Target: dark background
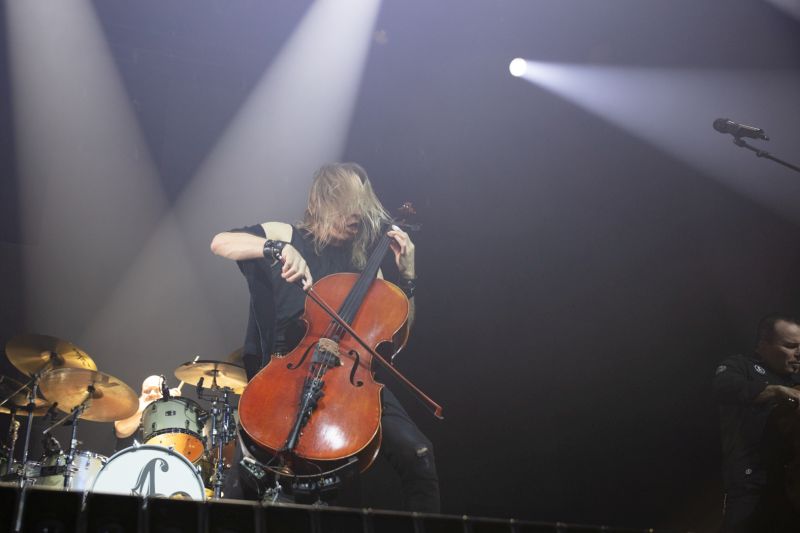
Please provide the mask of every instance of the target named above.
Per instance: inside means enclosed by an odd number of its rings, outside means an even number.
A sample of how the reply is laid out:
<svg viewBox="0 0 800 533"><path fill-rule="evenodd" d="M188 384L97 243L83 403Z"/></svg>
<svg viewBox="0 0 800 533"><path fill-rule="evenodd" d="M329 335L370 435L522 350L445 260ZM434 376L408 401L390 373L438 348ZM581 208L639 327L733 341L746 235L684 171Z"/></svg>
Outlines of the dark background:
<svg viewBox="0 0 800 533"><path fill-rule="evenodd" d="M343 157L363 164L387 207L413 200L425 228L415 237L419 270L417 324L399 369L444 406L445 421L436 421L397 385L390 384L435 446L445 513L704 530L713 528L721 509L718 428L708 383L718 360L731 353L750 349L757 318L770 311L798 309L798 218L726 186L724 172L714 175L555 95L507 74L508 61L517 56L556 62L634 67L799 71L800 22L763 1L462 1L425 2L384 0L376 27L387 36L372 43ZM311 3L291 1L98 1L92 2L170 204L175 202ZM0 58L0 158L1 342L29 330L73 340L95 357L99 368L122 378L135 388L148 373L167 373L188 359L190 351L121 362L129 344L112 353L98 353L77 329L44 330L28 311L23 263L27 243L22 233L7 45ZM731 146L724 156L766 190L788 187L777 195L796 205L799 192L789 171ZM384 464L368 474L364 504L390 508L396 486ZM227 352L236 348L245 324L239 320L247 301L237 294L235 321L226 307L213 309ZM108 446L109 425L86 423L84 442ZM709 146L730 142L711 129L712 113L685 127L706 130ZM203 235L191 253L201 261L218 261L203 249L212 235ZM225 265L226 283L243 286L234 267ZM797 100L769 103L797 114ZM159 331L128 331L130 337L159 338ZM758 119L759 93L747 115ZM796 161L797 136L792 152L775 153Z"/></svg>

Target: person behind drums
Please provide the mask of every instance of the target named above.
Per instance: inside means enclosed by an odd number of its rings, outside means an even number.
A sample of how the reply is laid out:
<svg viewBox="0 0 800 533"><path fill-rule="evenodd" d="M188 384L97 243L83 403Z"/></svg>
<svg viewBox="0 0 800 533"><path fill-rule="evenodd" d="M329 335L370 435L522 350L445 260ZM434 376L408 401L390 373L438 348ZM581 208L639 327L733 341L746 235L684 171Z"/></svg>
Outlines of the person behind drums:
<svg viewBox="0 0 800 533"><path fill-rule="evenodd" d="M152 402L162 398L162 377L158 375L150 375L142 383L142 387L141 394L139 398L139 406L136 413L125 419L115 421L114 425L116 440L115 452L131 446L141 423L142 414L146 407ZM179 388L174 388L170 390L170 396L180 396L181 392Z"/></svg>
<svg viewBox="0 0 800 533"><path fill-rule="evenodd" d="M304 219L297 226L279 222L268 222L218 234L212 239L211 250L215 254L237 262L247 281L250 294L250 315L243 355L244 364L250 380L272 354L289 352L302 337L303 329L298 318L303 313L305 294L292 283L301 280L305 288L311 287L312 281L334 273L363 271L371 247L381 236L381 226L390 219L374 192L365 170L355 163L336 163L323 166L314 175ZM400 477L405 509L410 511L439 512L439 485L431 442L417 427L387 386L382 392L382 444L380 452ZM395 227L387 232L401 279L400 284L410 302L409 321L413 322L415 266L414 245L407 233ZM233 467L226 479L225 497L247 498L237 467Z"/></svg>

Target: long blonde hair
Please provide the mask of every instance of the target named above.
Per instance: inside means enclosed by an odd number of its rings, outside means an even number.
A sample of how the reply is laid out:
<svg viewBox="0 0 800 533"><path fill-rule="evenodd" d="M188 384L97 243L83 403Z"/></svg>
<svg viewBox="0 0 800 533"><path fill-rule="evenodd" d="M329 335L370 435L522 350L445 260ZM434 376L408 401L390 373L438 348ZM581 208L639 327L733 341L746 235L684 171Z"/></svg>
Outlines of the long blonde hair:
<svg viewBox="0 0 800 533"><path fill-rule="evenodd" d="M380 235L384 224L390 220L390 216L380 202L374 192L366 172L360 165L353 163L331 163L323 166L315 173L309 195L308 203L303 220L298 227L311 233L316 253L321 253L322 249L333 242L335 233L344 229L350 216L355 215L360 218L360 227L352 243L352 264L362 270L367 262L367 249Z"/></svg>

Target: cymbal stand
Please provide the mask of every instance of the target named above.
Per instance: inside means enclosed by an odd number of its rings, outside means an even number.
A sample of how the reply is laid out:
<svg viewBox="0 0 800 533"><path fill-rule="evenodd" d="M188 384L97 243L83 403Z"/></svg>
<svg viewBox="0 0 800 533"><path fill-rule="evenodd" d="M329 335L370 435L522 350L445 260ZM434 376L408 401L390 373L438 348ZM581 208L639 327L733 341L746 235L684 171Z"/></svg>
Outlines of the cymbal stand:
<svg viewBox="0 0 800 533"><path fill-rule="evenodd" d="M38 393L38 386L39 380L42 374L49 370L49 362L41 369L32 375L30 382L31 386L29 390L28 398L29 402L26 408L28 410L27 423L23 448L23 454L22 459L23 471L20 477L20 487L24 486L27 481L27 472L25 466L27 463L30 446L30 441L33 423L35 404L35 400Z"/></svg>
<svg viewBox="0 0 800 533"><path fill-rule="evenodd" d="M87 403L92 397L95 391L94 385L87 385L87 394L85 399L68 414L43 431L43 436L48 434L57 427L63 424L68 420L71 419L72 428L70 445L65 463L64 481L63 488L67 489L72 476L72 465L77 445L77 427L79 418L87 407Z"/></svg>
<svg viewBox="0 0 800 533"><path fill-rule="evenodd" d="M213 396L203 398L212 400L210 412L211 428L210 448L215 451L214 482L213 487L215 500L221 498L225 472L225 467L223 454L224 450L224 445L235 437L235 428L231 428L232 412L229 396L232 391L229 387L219 387L216 381L216 376L213 376L210 389L214 392ZM198 394L202 399L202 383L198 383ZM218 422L221 422L221 429L218 429ZM218 395L221 390L222 396Z"/></svg>
<svg viewBox="0 0 800 533"><path fill-rule="evenodd" d="M35 409L35 400L38 394L38 384L42 375L52 369L57 364L63 364L63 359L53 350L48 353L49 360L37 371L31 376L31 380L25 386L30 385L28 397L29 401L27 408L28 410L27 424L24 444L22 461L23 467L23 474L20 478L21 487L26 481L26 475L24 466L27 462L30 444L34 409Z"/></svg>

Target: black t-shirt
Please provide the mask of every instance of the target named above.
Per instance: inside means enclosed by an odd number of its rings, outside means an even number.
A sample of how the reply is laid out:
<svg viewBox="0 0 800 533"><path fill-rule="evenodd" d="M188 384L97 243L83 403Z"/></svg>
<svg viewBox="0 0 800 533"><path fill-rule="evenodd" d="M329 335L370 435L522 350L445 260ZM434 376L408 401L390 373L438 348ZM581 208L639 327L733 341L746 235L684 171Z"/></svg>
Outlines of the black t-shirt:
<svg viewBox="0 0 800 533"><path fill-rule="evenodd" d="M756 356L735 355L726 359L717 367L713 383L714 394L719 406L722 442L724 483L726 492L731 493L752 491L760 489L766 484L767 476L762 455L764 433L770 413L776 407L776 402L754 403L755 398L769 385L794 386L800 382L796 374L784 375L773 372Z"/></svg>
<svg viewBox="0 0 800 533"><path fill-rule="evenodd" d="M305 306L305 294L300 287L286 282L281 276L281 264L262 258L237 262L247 281L250 294L250 311L243 353L243 358L249 379L269 361L270 354L277 352L286 353L298 343L305 330L299 319ZM327 246L318 254L314 248L311 233L293 227L291 243L305 259L315 282L330 274L345 272L358 272L351 262L351 246L347 244L340 246ZM267 237L261 224L233 230L263 237Z"/></svg>

